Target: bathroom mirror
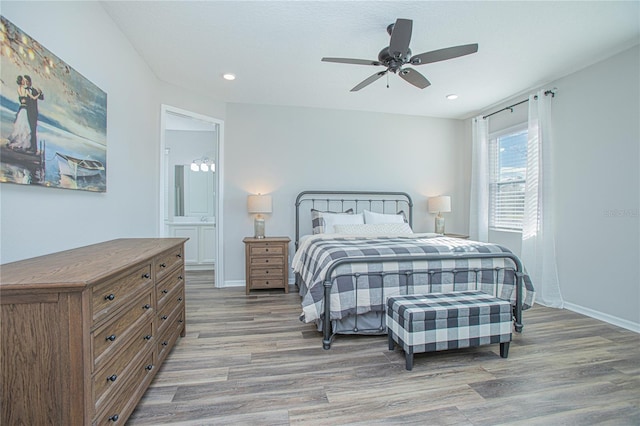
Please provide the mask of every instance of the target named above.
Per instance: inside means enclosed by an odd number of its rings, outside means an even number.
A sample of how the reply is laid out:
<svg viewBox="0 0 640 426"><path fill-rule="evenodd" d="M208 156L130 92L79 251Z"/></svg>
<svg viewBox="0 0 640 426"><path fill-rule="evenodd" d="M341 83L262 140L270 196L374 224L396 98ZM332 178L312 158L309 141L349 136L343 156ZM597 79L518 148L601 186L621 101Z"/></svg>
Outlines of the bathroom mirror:
<svg viewBox="0 0 640 426"><path fill-rule="evenodd" d="M179 217L210 217L215 216L215 173L211 171L193 171L189 165L175 165L174 176L174 216Z"/></svg>

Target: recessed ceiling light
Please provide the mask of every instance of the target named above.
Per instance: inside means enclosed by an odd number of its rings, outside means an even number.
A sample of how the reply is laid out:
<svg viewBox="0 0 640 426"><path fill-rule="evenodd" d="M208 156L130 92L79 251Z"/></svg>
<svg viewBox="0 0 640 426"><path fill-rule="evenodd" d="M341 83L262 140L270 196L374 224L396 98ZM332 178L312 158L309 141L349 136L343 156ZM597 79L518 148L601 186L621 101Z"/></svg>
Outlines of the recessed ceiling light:
<svg viewBox="0 0 640 426"><path fill-rule="evenodd" d="M230 81L235 80L236 76L233 74L229 73L225 73L224 75L223 73L223 78Z"/></svg>
<svg viewBox="0 0 640 426"><path fill-rule="evenodd" d="M454 100L458 98L458 95L454 94L445 95L447 96L445 97L449 100Z"/></svg>

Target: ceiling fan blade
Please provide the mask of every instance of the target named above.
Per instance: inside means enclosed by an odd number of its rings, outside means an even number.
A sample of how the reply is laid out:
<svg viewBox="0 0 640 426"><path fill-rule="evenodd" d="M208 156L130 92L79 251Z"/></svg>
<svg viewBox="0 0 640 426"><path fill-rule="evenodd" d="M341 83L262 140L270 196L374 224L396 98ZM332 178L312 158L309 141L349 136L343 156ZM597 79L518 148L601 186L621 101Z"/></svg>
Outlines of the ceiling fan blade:
<svg viewBox="0 0 640 426"><path fill-rule="evenodd" d="M386 74L388 70L385 70L372 75L351 89L351 93L359 90L367 86L372 83Z"/></svg>
<svg viewBox="0 0 640 426"><path fill-rule="evenodd" d="M407 54L408 51L412 33L412 20L406 19L397 19L392 29L389 49L389 53L396 58L404 58Z"/></svg>
<svg viewBox="0 0 640 426"><path fill-rule="evenodd" d="M478 52L478 44L466 44L468 45L463 45L440 49L415 55L408 61L413 65L417 65L442 61Z"/></svg>
<svg viewBox="0 0 640 426"><path fill-rule="evenodd" d="M420 73L410 68L404 68L398 73L400 77L409 83L421 89L424 89L432 84Z"/></svg>
<svg viewBox="0 0 640 426"><path fill-rule="evenodd" d="M382 65L381 62L374 60L365 60L361 59L343 58L323 57L321 61L330 62L361 65L372 65L377 66Z"/></svg>

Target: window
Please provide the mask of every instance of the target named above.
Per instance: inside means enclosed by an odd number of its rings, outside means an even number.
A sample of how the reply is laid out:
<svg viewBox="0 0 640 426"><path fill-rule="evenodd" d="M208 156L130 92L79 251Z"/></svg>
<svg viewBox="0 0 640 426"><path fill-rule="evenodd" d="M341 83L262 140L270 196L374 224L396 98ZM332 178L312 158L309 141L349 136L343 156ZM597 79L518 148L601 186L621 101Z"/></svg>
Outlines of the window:
<svg viewBox="0 0 640 426"><path fill-rule="evenodd" d="M490 136L489 147L489 225L491 229L510 231L521 231L524 209L527 156L527 131L526 124Z"/></svg>

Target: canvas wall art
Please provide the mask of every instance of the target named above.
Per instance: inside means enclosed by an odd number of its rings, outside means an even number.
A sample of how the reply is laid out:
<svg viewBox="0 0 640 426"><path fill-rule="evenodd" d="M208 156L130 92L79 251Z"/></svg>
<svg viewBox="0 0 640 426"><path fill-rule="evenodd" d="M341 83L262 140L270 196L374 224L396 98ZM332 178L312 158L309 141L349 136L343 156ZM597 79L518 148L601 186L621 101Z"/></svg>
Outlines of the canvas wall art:
<svg viewBox="0 0 640 426"><path fill-rule="evenodd" d="M0 15L0 182L101 192L106 192L107 114L107 94L4 17Z"/></svg>

